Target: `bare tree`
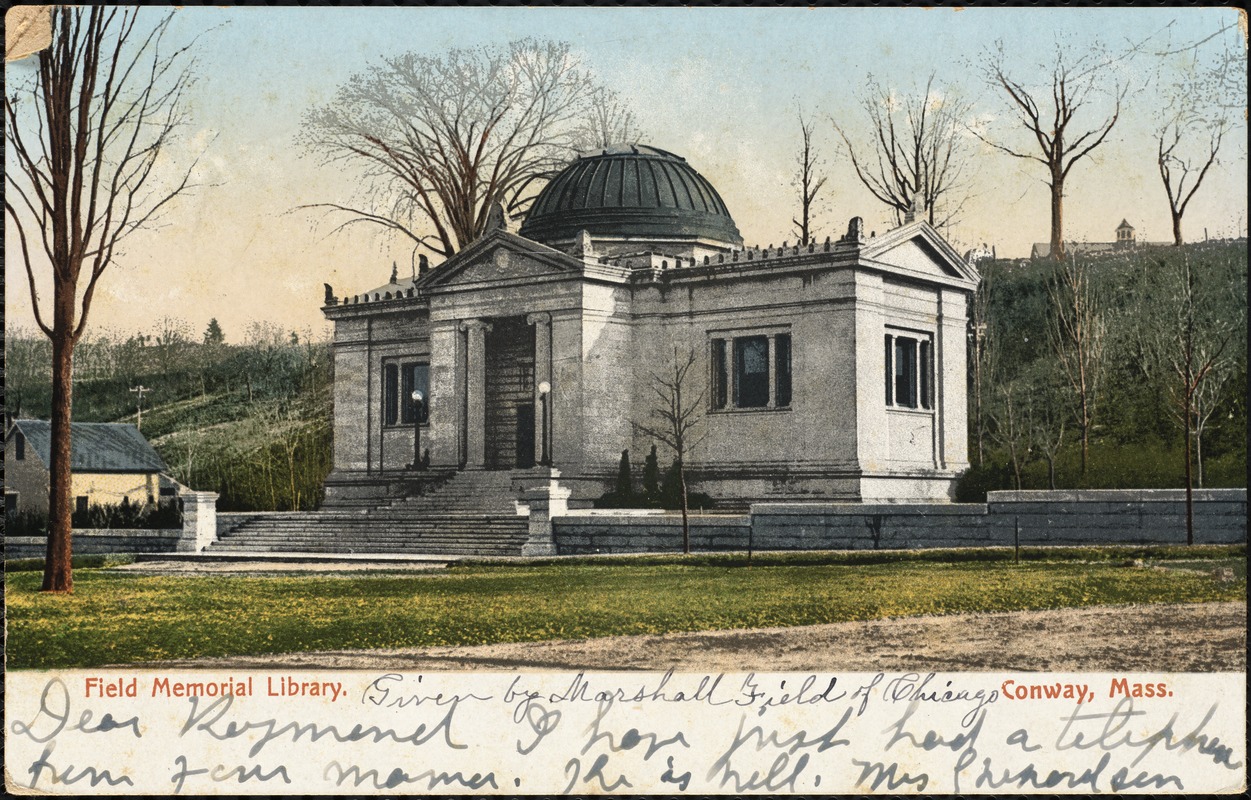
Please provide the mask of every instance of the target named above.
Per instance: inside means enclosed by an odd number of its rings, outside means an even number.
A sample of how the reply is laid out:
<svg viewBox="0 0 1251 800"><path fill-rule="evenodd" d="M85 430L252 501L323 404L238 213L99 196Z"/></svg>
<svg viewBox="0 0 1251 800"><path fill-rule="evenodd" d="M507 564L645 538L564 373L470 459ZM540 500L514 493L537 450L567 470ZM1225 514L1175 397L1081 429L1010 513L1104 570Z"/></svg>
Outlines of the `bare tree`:
<svg viewBox="0 0 1251 800"><path fill-rule="evenodd" d="M1239 60L1228 50L1209 53L1205 47L1206 39L1162 54L1175 71L1170 84L1165 89L1169 102L1162 124L1157 132L1157 163L1168 201L1175 247L1183 245L1182 220L1188 205L1217 160L1222 144L1232 125L1232 109L1229 103L1230 75L1246 75L1245 47ZM1245 98L1246 88L1243 84L1241 94Z"/></svg>
<svg viewBox="0 0 1251 800"><path fill-rule="evenodd" d="M1193 464L1196 432L1202 431L1213 412L1219 395L1215 384L1223 380L1223 373L1228 367L1228 347L1238 327L1221 318L1209 295L1200 292L1190 258L1184 254L1174 267L1163 271L1161 292L1172 312L1144 330L1148 338L1143 349L1148 354L1146 372L1167 381L1172 414L1184 433L1187 544L1193 544Z"/></svg>
<svg viewBox="0 0 1251 800"><path fill-rule="evenodd" d="M967 197L970 151L965 119L971 107L967 101L936 86L936 75L930 74L923 90L905 94L883 88L871 79L867 91L859 98L870 124L872 143L857 150L845 126L835 122L835 128L842 139L859 180L880 201L893 209L896 223L901 223L915 204L923 205L927 222L937 227L948 227L955 222Z"/></svg>
<svg viewBox="0 0 1251 800"><path fill-rule="evenodd" d="M801 145L795 157L797 172L792 184L799 191L800 215L792 220L799 238L799 244L804 245L811 241L811 227L815 201L829 178L824 171L824 162L812 140L813 132L813 122L800 111L798 117L801 134Z"/></svg>
<svg viewBox="0 0 1251 800"><path fill-rule="evenodd" d="M32 330L14 327L6 331L4 347L5 354L4 369L5 407L16 418L20 418L25 409L24 404L28 396L50 383L50 343L45 336Z"/></svg>
<svg viewBox="0 0 1251 800"><path fill-rule="evenodd" d="M1073 256L1056 266L1056 271L1048 284L1048 293L1052 308L1048 320L1048 340L1059 361L1064 376L1071 390L1075 418L1079 427L1081 446L1081 471L1084 476L1088 470L1090 433L1093 426L1104 373L1106 321L1103 305L1089 282L1089 265Z"/></svg>
<svg viewBox="0 0 1251 800"><path fill-rule="evenodd" d="M992 436L1008 453L1013 472L1015 489L1022 489L1022 469L1030 451L1030 440L1031 430L1019 397L1020 389L1017 381L1010 381L997 387L995 407L989 412L993 422Z"/></svg>
<svg viewBox="0 0 1251 800"><path fill-rule="evenodd" d="M615 92L603 86L593 86L590 91L586 109L575 124L571 146L578 153L588 153L614 145L632 144L638 142L641 134L636 117L630 105Z"/></svg>
<svg viewBox="0 0 1251 800"><path fill-rule="evenodd" d="M995 384L998 365L998 341L990 311L994 287L998 283L994 269L983 272L977 289L970 303L970 327L969 334L973 347L969 349L970 372L973 406L972 422L976 441L977 465L982 466L985 458L985 447L988 437L989 418L986 409L989 402L990 387Z"/></svg>
<svg viewBox="0 0 1251 800"><path fill-rule="evenodd" d="M84 332L98 280L113 261L120 243L134 232L151 227L173 199L189 189L192 166L171 176L171 146L187 119L183 98L191 80L190 44L170 49L166 42L171 15L147 30L137 24L142 11L124 8L56 6L52 13L53 42L39 57L38 69L28 85L12 88L5 95L6 179L5 210L19 243L37 325L52 342L52 408L48 546L42 590L54 592L72 592L70 432L74 348ZM35 273L45 262L50 269L53 294L50 320L41 307Z"/></svg>
<svg viewBox="0 0 1251 800"><path fill-rule="evenodd" d="M1028 437L1031 449L1039 452L1047 464L1049 489L1057 489L1056 476L1056 461L1066 439L1067 427L1070 416L1062 396L1063 388L1055 375L1051 374L1053 366L1045 363L1041 373L1034 375L1026 390L1026 419L1029 430Z"/></svg>
<svg viewBox="0 0 1251 800"><path fill-rule="evenodd" d="M1089 50L1077 57L1058 45L1050 70L1049 86L1030 87L1027 82L1008 75L1004 45L1000 42L986 54L984 71L988 83L1004 92L1017 124L1027 130L1030 145L1014 146L993 140L974 128L974 134L992 148L1016 158L1038 162L1046 169L1051 202L1050 257L1061 262L1065 257L1063 234L1063 202L1066 182L1074 166L1104 142L1119 119L1122 101L1128 89L1128 83L1119 80L1106 55L1098 50ZM1092 106L1102 95L1110 98L1113 107L1100 122L1083 126L1076 120L1090 115Z"/></svg>
<svg viewBox="0 0 1251 800"><path fill-rule="evenodd" d="M299 140L308 151L319 155L325 164L358 168L363 178L362 206L323 202L309 206L348 216L335 230L358 223L376 224L438 255L449 256L473 242L485 229L491 207L498 202L510 216L525 211L545 178L564 165L572 153L587 114L599 103L607 133L624 135L621 111L612 109L617 99L600 91L567 43L526 40L499 47L450 51L440 58L411 53L387 59L370 73L356 75L340 88L332 102L308 112Z"/></svg>
<svg viewBox="0 0 1251 800"><path fill-rule="evenodd" d="M703 435L694 435L704 416L706 387L694 387L699 375L699 353L692 347L683 356L675 345L672 361L663 372L653 373L651 387L659 403L651 411L647 423L633 422L633 430L665 444L674 451L679 482L681 488L682 514L683 552L690 553L688 492L685 470L685 456L703 439Z"/></svg>

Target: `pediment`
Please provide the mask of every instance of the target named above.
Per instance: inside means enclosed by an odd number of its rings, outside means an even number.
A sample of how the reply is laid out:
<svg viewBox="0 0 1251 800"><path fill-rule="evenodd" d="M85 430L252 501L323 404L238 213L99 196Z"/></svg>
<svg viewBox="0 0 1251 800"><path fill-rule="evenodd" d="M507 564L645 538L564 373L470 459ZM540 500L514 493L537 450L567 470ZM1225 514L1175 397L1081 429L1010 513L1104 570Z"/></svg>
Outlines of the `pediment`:
<svg viewBox="0 0 1251 800"><path fill-rule="evenodd" d="M474 285L523 282L542 277L581 274L581 262L569 255L505 231L498 231L484 237L469 248L458 253L434 271L422 282L423 286L445 288Z"/></svg>
<svg viewBox="0 0 1251 800"><path fill-rule="evenodd" d="M902 272L978 283L980 279L975 269L969 265L927 224L918 224L896 230L876 239L863 248L861 252L862 258L883 266L896 268Z"/></svg>

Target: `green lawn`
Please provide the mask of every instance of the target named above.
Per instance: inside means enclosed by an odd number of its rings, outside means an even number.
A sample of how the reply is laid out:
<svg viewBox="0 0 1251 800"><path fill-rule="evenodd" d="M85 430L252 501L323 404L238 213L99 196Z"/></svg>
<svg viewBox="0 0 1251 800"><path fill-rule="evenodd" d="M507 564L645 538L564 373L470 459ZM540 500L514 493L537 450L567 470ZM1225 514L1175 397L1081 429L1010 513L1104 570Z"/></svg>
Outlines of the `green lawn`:
<svg viewBox="0 0 1251 800"><path fill-rule="evenodd" d="M749 568L740 556L655 557L515 564L472 563L437 573L253 576L143 576L98 569L77 570L73 596L40 595L38 571L7 574L9 668L84 667L159 659L331 649L453 645L731 628L802 625L884 617L1152 602L1158 603L1245 600L1245 546L1236 547L1023 551L1021 564L1013 564L1011 550L760 555ZM1220 582L1198 567L1208 562L1225 567L1240 562L1239 579ZM1133 565L1134 558L1148 561L1186 561L1186 569L1162 570Z"/></svg>

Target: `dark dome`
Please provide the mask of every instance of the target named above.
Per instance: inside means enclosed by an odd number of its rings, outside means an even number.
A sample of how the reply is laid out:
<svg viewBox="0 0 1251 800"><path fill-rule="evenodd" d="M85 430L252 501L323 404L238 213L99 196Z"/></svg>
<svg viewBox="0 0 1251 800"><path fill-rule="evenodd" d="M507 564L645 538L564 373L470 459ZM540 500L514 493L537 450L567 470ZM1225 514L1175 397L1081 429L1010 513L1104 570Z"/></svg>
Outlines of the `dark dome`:
<svg viewBox="0 0 1251 800"><path fill-rule="evenodd" d="M519 233L536 241L553 242L571 239L582 229L593 235L644 238L703 238L741 246L742 238L722 199L712 185L677 155L645 145L607 148L596 154L579 157L548 183L536 198Z"/></svg>

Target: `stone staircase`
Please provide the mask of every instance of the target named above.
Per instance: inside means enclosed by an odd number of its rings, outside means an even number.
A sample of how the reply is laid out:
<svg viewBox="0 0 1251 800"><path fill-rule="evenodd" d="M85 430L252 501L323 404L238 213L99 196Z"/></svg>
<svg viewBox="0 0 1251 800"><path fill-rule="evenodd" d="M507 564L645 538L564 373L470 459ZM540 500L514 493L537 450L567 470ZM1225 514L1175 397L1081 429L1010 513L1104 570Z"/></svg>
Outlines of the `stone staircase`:
<svg viewBox="0 0 1251 800"><path fill-rule="evenodd" d="M223 535L209 547L207 553L287 553L416 554L482 556L519 555L528 537L528 518L518 514L508 471L462 471L422 494L401 498L367 510L340 509L258 515Z"/></svg>

